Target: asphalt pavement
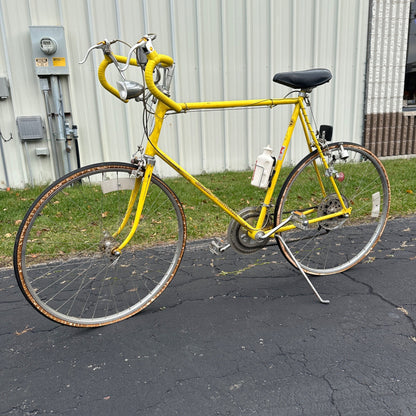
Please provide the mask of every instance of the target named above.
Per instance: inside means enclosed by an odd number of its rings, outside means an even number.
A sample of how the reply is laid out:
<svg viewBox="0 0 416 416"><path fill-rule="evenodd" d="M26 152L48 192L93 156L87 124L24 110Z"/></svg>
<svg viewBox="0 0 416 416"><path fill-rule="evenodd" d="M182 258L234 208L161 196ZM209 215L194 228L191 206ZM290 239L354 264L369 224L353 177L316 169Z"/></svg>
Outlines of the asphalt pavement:
<svg viewBox="0 0 416 416"><path fill-rule="evenodd" d="M248 256L240 255L230 249L216 257L210 253L207 242L190 243L179 271L165 292L143 312L121 323L97 329L77 329L59 325L43 317L30 306L19 291L11 269L0 269L0 415L168 415L276 415L280 416L303 415L416 415L416 217L390 220L381 240L366 261L339 275L311 278L319 292L331 301L329 305L320 304L300 273L287 264L275 246Z"/></svg>

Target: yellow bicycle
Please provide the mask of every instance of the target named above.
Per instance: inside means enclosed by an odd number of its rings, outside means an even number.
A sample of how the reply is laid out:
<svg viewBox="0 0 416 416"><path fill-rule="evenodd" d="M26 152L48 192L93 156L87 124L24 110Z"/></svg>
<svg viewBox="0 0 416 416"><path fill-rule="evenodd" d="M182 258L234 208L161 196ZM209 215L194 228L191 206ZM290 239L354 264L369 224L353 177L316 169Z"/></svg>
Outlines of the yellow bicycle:
<svg viewBox="0 0 416 416"><path fill-rule="evenodd" d="M98 69L99 80L106 89L124 102L133 99L143 103L143 124L147 142L145 149L140 146L131 163L106 162L83 167L64 176L45 189L32 205L21 224L16 240L14 254L14 268L19 285L26 298L40 312L52 320L71 326L90 327L105 325L125 319L144 309L162 293L177 271L184 252L186 240L186 224L184 211L178 198L165 182L153 173L157 157L170 166L231 217L225 244L213 243L214 250L220 252L231 246L241 253L252 253L275 241L288 261L300 270L320 300L326 302L319 295L306 274L323 275L339 273L357 264L370 252L381 236L387 220L390 202L390 188L385 169L375 155L358 144L331 142L331 126L322 126L316 134L308 118L306 107L310 105L309 94L316 87L331 80L330 70L318 69L275 74L273 80L296 91L296 96L291 98L178 103L170 97L170 86L174 71L173 58L157 53L153 45L154 35L146 35L131 47L127 56L114 55L110 48L115 41L102 41L88 50L84 63L92 49L101 49L105 57ZM265 192L263 203L235 212L164 152L158 145L163 122L168 114L189 112L194 110L259 107L272 107L293 105L293 112L279 153L268 167L257 165ZM300 119L309 152L292 170L281 188L274 205L274 191L295 126ZM122 75L116 89L106 80L106 68L113 63ZM143 84L125 79L125 70L131 66L139 68L144 78Z"/></svg>

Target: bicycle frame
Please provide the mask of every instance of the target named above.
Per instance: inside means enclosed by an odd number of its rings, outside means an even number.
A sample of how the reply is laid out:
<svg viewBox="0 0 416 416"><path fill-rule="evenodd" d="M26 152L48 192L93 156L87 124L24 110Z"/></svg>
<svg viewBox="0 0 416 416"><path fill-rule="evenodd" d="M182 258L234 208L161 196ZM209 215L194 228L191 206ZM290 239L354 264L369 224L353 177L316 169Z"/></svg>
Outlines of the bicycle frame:
<svg viewBox="0 0 416 416"><path fill-rule="evenodd" d="M352 142L329 143L331 127L320 128L325 134L315 133L308 118L309 94L312 89L329 81L333 77L329 69L319 68L302 71L281 72L274 75L274 81L297 90L298 94L289 98L183 103L172 100L169 94L174 68L172 57L157 54L152 45L155 35L147 34L129 49L127 57L117 56L111 52L111 45L117 42L105 40L89 48L83 62L92 50L99 49L104 53L104 60L99 67L99 80L105 88L125 102L129 99L143 100L145 116L155 116L151 131L148 117L143 122L146 149L140 147L132 163L106 161L82 167L58 179L46 188L34 201L24 217L17 233L13 253L14 269L19 287L30 304L45 316L56 322L77 327L97 327L121 321L139 312L151 304L166 288L178 270L184 255L187 237L185 212L173 190L153 173L157 156L231 218L226 241L212 240L209 251L219 255L230 246L241 254L259 253L275 241L284 256L301 273L321 303L328 304L329 300L321 297L307 274L330 275L348 270L370 253L381 236L387 221L390 202L390 187L385 168L374 154L360 145ZM264 158L266 172L258 172L262 160L257 160L252 182L265 188L262 203L234 211L168 155L159 146L160 133L167 114L209 109L273 107L292 105L286 133L274 160ZM290 172L277 196L276 187L297 122L302 127L309 152ZM107 82L104 72L110 63L114 63L123 80L117 82L118 91ZM142 66L145 85L126 79L124 74L130 65ZM258 173L262 176L260 182L254 181Z"/></svg>
<svg viewBox="0 0 416 416"><path fill-rule="evenodd" d="M275 188L293 133L297 120L300 118L309 151L316 147L325 169L330 169L308 118L304 102L307 95L307 91L301 91L297 98L266 99L248 100L177 103L161 92L155 85L153 79L153 70L158 65L168 67L173 65L173 59L167 56L158 54L154 49L147 55L148 61L145 71L145 81L150 92L159 99L155 112L155 123L144 153L146 164L143 174L136 178L136 182L129 201L124 220L114 236L118 235L126 225L132 212L135 202L139 197L134 221L130 232L123 242L117 247L117 251L122 250L129 242L137 230L153 172L155 161L155 155L159 157L184 178L212 201L216 205L232 218L248 230L248 235L254 239L261 239L264 235L263 225L272 199ZM175 161L162 151L158 145L161 130L167 111L185 112L195 110L238 108L268 107L282 106L283 105L295 105L276 163L275 170L263 201L255 228L246 221ZM331 183L342 207L341 211L309 220L313 223L344 215L350 215L351 208L347 208L335 182L334 178L330 176ZM99 79L104 88L121 99L117 90L108 83L105 77L105 70L110 63L114 63L113 59L106 55L98 70ZM295 228L294 224L282 225L269 230L267 237L275 237L276 233L290 230ZM318 170L316 167L317 178L325 198L326 193ZM113 55L117 62L126 63L128 58L123 56ZM130 65L138 65L135 59L130 59ZM316 210L312 208L306 214Z"/></svg>

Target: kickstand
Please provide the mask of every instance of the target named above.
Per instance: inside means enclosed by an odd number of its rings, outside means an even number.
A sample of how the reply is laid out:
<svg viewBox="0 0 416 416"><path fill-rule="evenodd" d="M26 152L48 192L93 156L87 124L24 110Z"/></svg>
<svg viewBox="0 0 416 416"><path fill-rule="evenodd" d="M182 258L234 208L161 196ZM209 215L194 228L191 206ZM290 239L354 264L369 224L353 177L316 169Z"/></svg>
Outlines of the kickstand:
<svg viewBox="0 0 416 416"><path fill-rule="evenodd" d="M328 300L324 300L320 295L300 265L285 242L280 235L276 235L276 238L278 238L285 248L290 255L296 266L302 274L310 286L321 303L325 304L329 304L331 302Z"/></svg>

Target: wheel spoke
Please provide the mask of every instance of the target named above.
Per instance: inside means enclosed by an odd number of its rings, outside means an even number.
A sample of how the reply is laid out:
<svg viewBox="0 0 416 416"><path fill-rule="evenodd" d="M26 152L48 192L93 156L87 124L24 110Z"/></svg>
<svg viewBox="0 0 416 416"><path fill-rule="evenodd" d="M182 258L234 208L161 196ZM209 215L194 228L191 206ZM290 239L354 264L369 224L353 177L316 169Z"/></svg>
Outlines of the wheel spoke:
<svg viewBox="0 0 416 416"><path fill-rule="evenodd" d="M338 153L339 144L333 143L325 150L332 172L343 172L342 179L336 183L345 207L350 208L352 214L311 223L306 229L296 228L289 231L283 231L281 235L296 259L306 271L312 274L333 274L346 270L363 259L372 249L381 235L387 220L390 200L389 196L390 190L386 173L380 161L362 146L350 143L342 143L349 156L345 161L333 157ZM308 221L341 211L342 205L328 177L327 172L316 150L302 160L292 171L282 188L275 208L275 222L279 223L292 211L308 212L313 206L317 209L306 215ZM293 261L283 245L279 244L285 257L293 264ZM323 194L316 175L317 168L326 194ZM380 200L380 207L374 202Z"/></svg>
<svg viewBox="0 0 416 416"><path fill-rule="evenodd" d="M15 254L15 269L19 284L25 295L35 308L49 318L65 324L79 326L100 326L127 318L150 304L166 287L176 272L183 254L186 235L185 217L180 203L174 193L157 177L153 175L139 226L132 239L115 262L112 253L112 248L117 247L130 231L130 220L125 222L126 226L116 235L125 217L134 179L131 175L134 165L104 163L81 168L51 185L35 202L26 216L19 231Z"/></svg>

